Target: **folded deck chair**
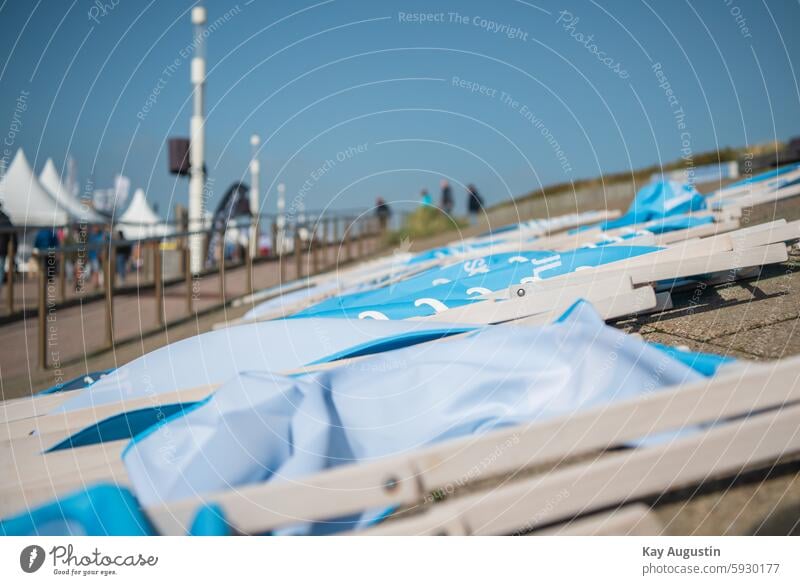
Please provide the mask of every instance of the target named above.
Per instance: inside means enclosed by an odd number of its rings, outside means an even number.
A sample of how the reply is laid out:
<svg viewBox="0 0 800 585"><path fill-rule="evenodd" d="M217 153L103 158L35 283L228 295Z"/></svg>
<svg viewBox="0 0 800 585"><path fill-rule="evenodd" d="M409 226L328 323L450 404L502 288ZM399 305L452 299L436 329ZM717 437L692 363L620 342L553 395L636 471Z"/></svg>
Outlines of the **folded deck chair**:
<svg viewBox="0 0 800 585"><path fill-rule="evenodd" d="M713 208L722 209L732 206L749 206L798 194L797 186L800 179L800 164L786 165L734 183L709 195L708 202Z"/></svg>
<svg viewBox="0 0 800 585"><path fill-rule="evenodd" d="M229 358L215 361L216 369L202 373L196 368L192 369L195 353L191 349L196 346L210 355L226 356L228 351L221 339L233 347L244 346L251 353L251 336L239 334L226 338L216 335L202 336L193 344L164 348L122 367L115 377L110 378L100 387L91 389L67 402L52 403L47 396L27 401L37 405L48 400L41 409L45 414L36 416L31 406L27 416L18 416L4 426L5 437L0 436L0 453L7 455L6 484L0 484L0 511L20 503L20 485L27 485L25 502L32 503L72 489L83 482L105 478L124 479L117 460L126 439L168 418L185 414L202 405L219 385L206 382L235 376L236 367L247 366L247 359L236 362ZM372 322L366 327L356 322L354 327L370 332L364 343L357 343L316 363L300 368L297 373L315 371L343 363L356 368L355 361L369 354L416 343L433 342L463 334L464 328L418 327L410 328L411 322L399 327L385 322ZM629 313L638 301L623 297L618 307L597 305L605 318ZM294 328L297 343L301 343L310 330L306 325ZM536 322L524 319L519 322L532 325L547 323L554 316L542 314ZM265 363L279 367L282 362L273 354ZM248 366L256 370L265 366L256 359ZM62 469L62 479L53 479L54 469ZM340 320L326 324L341 331ZM325 332L325 326L318 324L315 333ZM141 391L128 393L121 401L122 394L136 388ZM87 459L75 459L73 453L79 453ZM174 372L182 372L182 377L175 379Z"/></svg>
<svg viewBox="0 0 800 585"><path fill-rule="evenodd" d="M268 319L284 317L336 294L349 294L389 285L424 271L456 260L489 255L495 250L499 252L520 248L519 237L529 242L541 235L554 234L589 222L619 216L618 212L591 211L578 214L571 214L515 224L497 232L488 232L480 236L451 243L442 247L415 254L397 253L365 263L359 269L351 268L344 274L340 273L314 276L306 287L294 287L282 299L267 290L250 296L250 302L257 300L262 301L241 318L218 324L217 329L261 319ZM507 236L509 232L514 232L514 236Z"/></svg>
<svg viewBox="0 0 800 585"><path fill-rule="evenodd" d="M317 297L295 305L290 309L282 308L278 311L270 311L268 306L254 309L261 315L250 319L266 320L319 310L327 305L329 309L337 306L337 296L348 300L373 293L379 298L385 297L388 289L394 290L405 281L413 280L418 276L426 275L431 283L441 283L451 279L446 273L440 277L432 276L439 270L463 263L481 269L481 263L490 257L510 253L513 257L535 252L572 251L577 248L611 245L668 245L688 239L719 234L736 229L739 225L738 220L725 220L717 223L711 213L706 216L677 216L653 222L603 232L597 229L570 235L557 236L553 239L493 240L490 246L473 247L463 253L460 257L448 256L442 261L432 260L418 271L399 276L387 282L377 283L371 286L361 286L349 292L340 288L338 296L327 294L328 300ZM487 287L478 286L473 288L473 295ZM366 316L382 313L379 309L376 313L366 312ZM546 244L553 249L549 250L541 248ZM243 319L229 324L236 324L247 321ZM667 224L672 227L667 231L663 229Z"/></svg>
<svg viewBox="0 0 800 585"><path fill-rule="evenodd" d="M269 479L270 483L298 485L296 480L318 471L356 461L373 461L460 436L488 433L497 428L539 420L649 392L658 387L683 383L713 372L724 360L712 360L705 371L697 366L699 357L690 353L681 358L603 325L588 306L575 307L557 324L543 328L489 328L465 337L437 342L438 359L414 346L365 358L358 368L342 367L302 378L287 378L264 372L244 373L228 382L204 405L138 437L125 452L125 465L140 503L150 504L234 485ZM335 521L328 528L353 527L353 520ZM371 384L376 372L382 373L380 385ZM429 367L442 359L448 366ZM449 388L445 393L431 391L436 387ZM165 452L165 440L172 446ZM166 462L168 452L175 456Z"/></svg>
<svg viewBox="0 0 800 585"><path fill-rule="evenodd" d="M782 455L800 449L800 436L796 431L799 415L797 406L782 406L800 399L797 358L765 366L753 364L722 370L711 378L528 425L497 430L482 436L451 440L414 453L330 470L298 482L271 482L147 508L148 517L165 533L183 534L197 509L212 501L235 533L262 533L303 520L328 520L327 527L348 527L348 522L336 520L366 509L391 511L403 505L406 518L380 524L366 531L373 534L503 534L528 532L589 513L726 474L734 474L749 466L769 464ZM496 484L452 501L436 501L493 476L499 478ZM526 481L523 469L538 469L544 474ZM629 451L607 451L611 448L640 443ZM544 473L554 463L562 465L554 472ZM639 442L645 436L656 436L660 440ZM375 511L371 518L383 517Z"/></svg>

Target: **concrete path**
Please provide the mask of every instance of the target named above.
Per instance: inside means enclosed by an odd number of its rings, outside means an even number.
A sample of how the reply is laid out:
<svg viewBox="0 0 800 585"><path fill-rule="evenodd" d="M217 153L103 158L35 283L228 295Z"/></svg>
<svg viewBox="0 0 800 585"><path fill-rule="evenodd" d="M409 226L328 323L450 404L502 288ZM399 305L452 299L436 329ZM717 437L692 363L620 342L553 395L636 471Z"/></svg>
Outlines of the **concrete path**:
<svg viewBox="0 0 800 585"><path fill-rule="evenodd" d="M186 336L211 328L202 316L212 309L223 309L219 274L210 274L193 280L193 313L189 313L187 298L188 287L185 281L164 288L164 311L168 325L166 331L159 325L155 295L152 287L114 296L113 306L114 349L110 347L107 339L105 302L102 298L48 311L47 328L49 370L43 370L40 366L37 317L28 317L0 326L0 394L5 398L32 393L84 373L125 363L143 352L122 351L126 344L154 348L159 346L144 341L160 330L160 345L176 339L175 335ZM279 262L269 261L253 265L253 283L255 291L281 283ZM245 267L225 269L225 297L228 302L248 293ZM332 245L319 259L321 270L330 269L342 264L347 254ZM284 259L286 283L296 278L296 264L293 256ZM372 254L380 248L380 239L365 240L363 254ZM313 256L303 254L303 275L307 275L313 267ZM223 320L229 314L225 311L215 311L215 321ZM117 356L121 351L126 359L114 358L110 361L99 353ZM237 315L246 312L246 307L236 311ZM181 322L189 322L189 328L182 327ZM136 281L130 278L128 284L136 285Z"/></svg>

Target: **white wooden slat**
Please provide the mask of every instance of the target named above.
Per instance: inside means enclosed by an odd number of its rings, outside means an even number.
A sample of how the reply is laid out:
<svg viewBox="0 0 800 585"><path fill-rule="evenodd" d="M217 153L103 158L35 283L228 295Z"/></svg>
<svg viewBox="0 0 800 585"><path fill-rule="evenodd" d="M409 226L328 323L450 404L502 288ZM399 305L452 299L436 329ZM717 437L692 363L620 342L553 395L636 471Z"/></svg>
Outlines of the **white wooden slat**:
<svg viewBox="0 0 800 585"><path fill-rule="evenodd" d="M716 476L734 474L750 466L761 465L785 454L800 451L800 405L793 405L736 421L718 425L710 430L656 447L644 448L604 456L585 464L576 464L543 476L492 490L488 490L437 506L429 513L403 521L391 522L366 532L372 534L446 534L449 526L456 526L459 532L477 535L505 534L528 531L579 514L698 483Z"/></svg>
<svg viewBox="0 0 800 585"><path fill-rule="evenodd" d="M198 506L205 502L214 502L222 506L229 522L243 532L260 533L294 521L333 518L367 509L415 503L428 493L478 479L564 459L632 441L644 435L726 418L800 399L800 357L770 364L742 364L711 379L656 393L637 400L624 401L535 424L497 431L478 437L468 437L444 443L403 456L339 468L307 478L300 482L279 482L253 485L149 508L148 515L166 534L182 534Z"/></svg>

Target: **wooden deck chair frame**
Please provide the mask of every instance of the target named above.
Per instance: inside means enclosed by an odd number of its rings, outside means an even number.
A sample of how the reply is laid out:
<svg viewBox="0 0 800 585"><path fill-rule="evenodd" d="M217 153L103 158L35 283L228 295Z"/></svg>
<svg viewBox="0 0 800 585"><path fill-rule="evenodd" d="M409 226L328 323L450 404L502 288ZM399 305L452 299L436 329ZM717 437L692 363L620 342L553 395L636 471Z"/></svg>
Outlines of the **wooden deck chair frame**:
<svg viewBox="0 0 800 585"><path fill-rule="evenodd" d="M214 330L242 324L272 320L292 314L338 294L342 290L360 283L390 276L381 286L387 286L435 267L461 261L488 253L484 250L477 250L465 254L444 257L421 263L413 268L395 276L391 276L398 270L396 266L391 265L392 257L386 256L350 268L345 273L339 272L326 273L309 279L308 286L323 283L335 278L341 281L341 286L334 290L328 290L301 300L287 307L252 318L241 318L215 324ZM593 217L592 221L615 218L621 214L617 211L598 212L598 217ZM582 219L573 223L560 226L554 232L575 228L583 224ZM270 295L258 300L268 300L278 295ZM464 241L467 242L478 241L478 238L472 238ZM519 247L512 244L509 249L513 250ZM449 245L459 245L463 242L453 242ZM297 287L292 290L299 290L304 287ZM391 266L383 266L387 262ZM255 293L251 298L256 298Z"/></svg>
<svg viewBox="0 0 800 585"><path fill-rule="evenodd" d="M707 200L712 203L732 204L739 205L741 201L745 200L750 197L760 197L775 193L784 187L777 189L775 187L779 180L778 176L768 180L723 188L707 196ZM795 180L800 179L800 168L786 173L779 178L783 182L789 182Z"/></svg>
<svg viewBox="0 0 800 585"><path fill-rule="evenodd" d="M430 513L377 526L374 533L507 533L540 526L576 512L584 512L705 478L710 473L726 473L800 449L800 406L793 404L800 400L800 357L767 364L750 363L722 370L713 378L538 423L445 442L419 451L372 462L336 468L301 480L257 484L146 508L147 515L162 534L184 534L200 504L213 502L221 507L235 532L261 533L298 522L331 519L369 509L417 505L430 494L469 481L508 474L626 444L646 435L747 415L743 421L724 423L674 442L605 456L591 463L549 473L545 477L432 506ZM616 478L615 489L598 491L598 484L591 481L565 501L570 503L537 518L530 510L540 511L542 501L568 486L577 491L576 473ZM641 476L657 460L665 462L661 471ZM514 506L524 506L516 515L502 512ZM491 506L478 506L485 498L490 498ZM752 414L772 407L780 410Z"/></svg>

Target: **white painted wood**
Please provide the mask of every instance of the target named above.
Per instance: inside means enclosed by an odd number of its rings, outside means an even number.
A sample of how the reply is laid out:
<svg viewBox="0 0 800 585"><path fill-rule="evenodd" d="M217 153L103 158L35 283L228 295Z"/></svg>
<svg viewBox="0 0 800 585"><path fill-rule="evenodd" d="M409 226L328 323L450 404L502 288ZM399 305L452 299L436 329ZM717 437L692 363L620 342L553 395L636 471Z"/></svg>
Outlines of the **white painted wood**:
<svg viewBox="0 0 800 585"><path fill-rule="evenodd" d="M685 278L717 272L741 269L786 261L788 257L785 244L772 244L767 246L716 253L706 257L687 252L688 257L668 258L662 261L654 256L662 252L653 253L650 264L643 263L641 257L616 262L522 285L516 285L509 290L509 295L516 295L521 288L534 295L581 283L589 283L596 279L604 278L614 275L629 277L635 285Z"/></svg>
<svg viewBox="0 0 800 585"><path fill-rule="evenodd" d="M434 490L444 490L483 478L549 463L627 443L644 435L723 419L800 399L800 358L792 358L769 364L745 363L709 379L670 390L663 390L640 399L623 401L542 422L446 442L406 455L327 471L297 482L279 482L253 485L149 508L146 512L164 534L183 534L197 507L204 502L214 502L222 506L230 523L244 533L258 533L300 520L327 519L368 509L415 503ZM664 467L666 473L674 475L681 465Z"/></svg>
<svg viewBox="0 0 800 585"><path fill-rule="evenodd" d="M642 504L631 504L606 513L600 513L534 532L534 536L661 536L664 532L664 527L655 515L648 507Z"/></svg>
<svg viewBox="0 0 800 585"><path fill-rule="evenodd" d="M418 320L455 323L491 324L510 321L549 311L556 306L568 306L581 299L592 301L612 297L632 291L630 279L615 277L608 279L598 278L591 281L551 289L535 294L529 294L523 289L523 295L515 294L509 300L489 299L450 309Z"/></svg>
<svg viewBox="0 0 800 585"><path fill-rule="evenodd" d="M800 451L800 404L751 416L742 420L720 424L712 429L655 447L637 449L599 457L587 463L571 465L539 477L495 489L490 489L433 507L430 513L402 521L390 522L364 533L385 535L400 534L446 534L449 527L455 525L460 532L477 535L505 534L530 531L538 527L625 501L663 493L672 489L693 485L715 476L734 474L750 466L762 465L785 454Z"/></svg>

